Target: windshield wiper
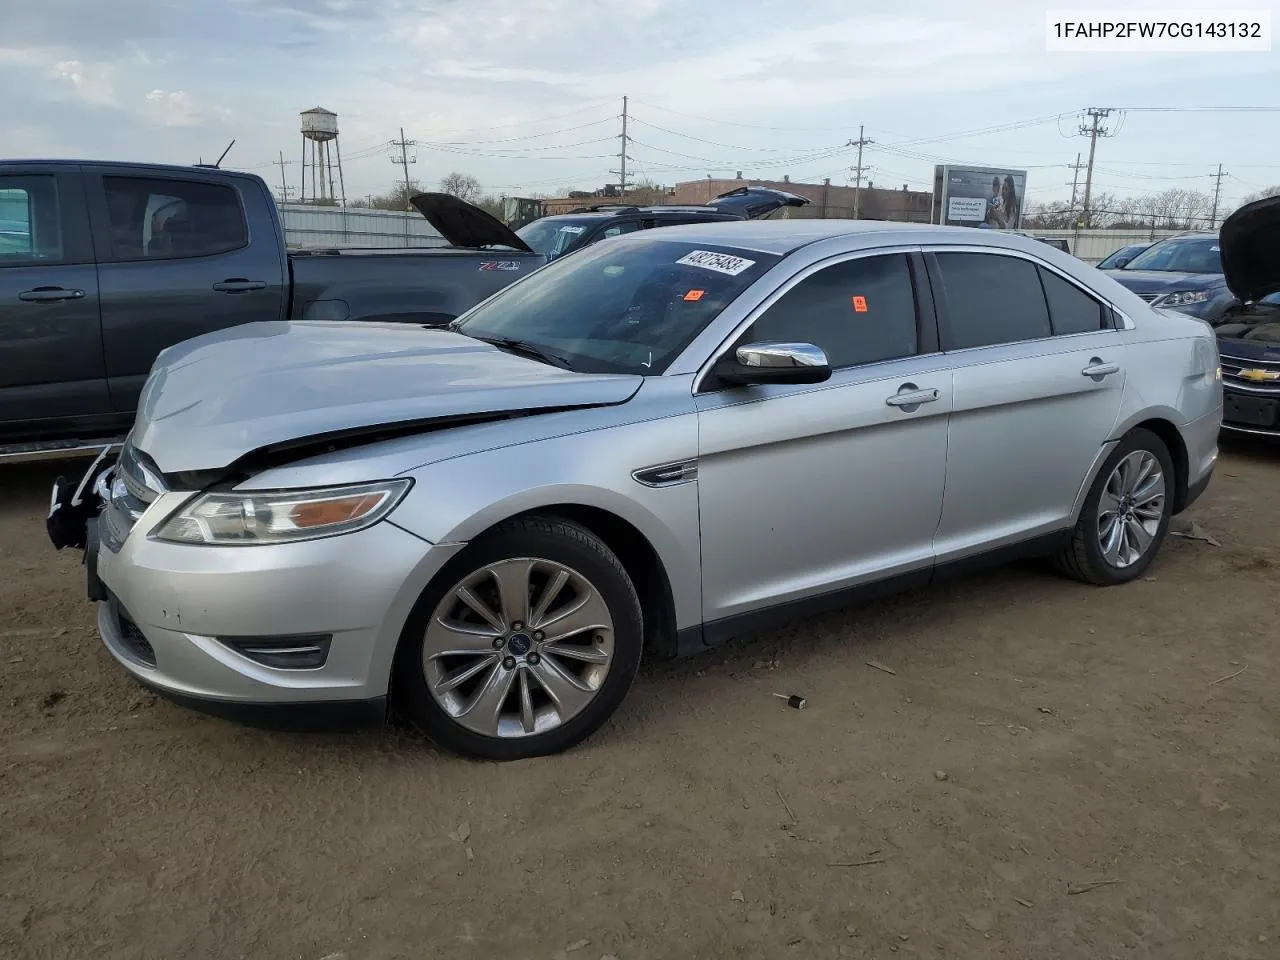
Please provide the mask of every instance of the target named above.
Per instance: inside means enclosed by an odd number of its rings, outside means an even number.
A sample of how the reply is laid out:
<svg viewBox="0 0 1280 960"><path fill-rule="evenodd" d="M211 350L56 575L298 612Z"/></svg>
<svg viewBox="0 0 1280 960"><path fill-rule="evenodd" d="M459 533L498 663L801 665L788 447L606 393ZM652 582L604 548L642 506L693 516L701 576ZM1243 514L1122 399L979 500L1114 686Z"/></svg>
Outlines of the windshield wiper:
<svg viewBox="0 0 1280 960"><path fill-rule="evenodd" d="M527 340L514 338L476 336L473 338L497 347L567 370L573 370L572 364L565 358L545 349Z"/></svg>

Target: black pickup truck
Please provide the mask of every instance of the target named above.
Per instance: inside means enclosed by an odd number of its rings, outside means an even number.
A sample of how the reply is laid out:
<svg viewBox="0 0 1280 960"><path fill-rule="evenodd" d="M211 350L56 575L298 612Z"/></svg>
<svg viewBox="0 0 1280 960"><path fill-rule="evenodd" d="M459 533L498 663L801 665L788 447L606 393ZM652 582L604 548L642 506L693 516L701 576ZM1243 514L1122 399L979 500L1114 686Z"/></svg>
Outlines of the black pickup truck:
<svg viewBox="0 0 1280 960"><path fill-rule="evenodd" d="M0 161L0 461L90 451L122 434L133 420L139 392L161 349L207 331L252 321L289 319L378 320L442 323L546 261L492 217L451 197L426 193L416 198L418 208L453 246L413 249L287 251L279 212L265 183L258 176L213 168L70 161Z"/></svg>
<svg viewBox="0 0 1280 960"><path fill-rule="evenodd" d="M545 263L548 258L483 210L445 194L421 193L410 201L450 246L402 249L287 250L277 205L264 181L255 175L204 166L172 166L81 161L23 161L0 161L0 462L89 453L114 444L133 421L140 390L161 349L211 330L261 320L395 321L442 325L491 294ZM720 201L712 215L725 219L752 217L795 201L782 194L762 207L760 195L743 191ZM683 212L685 220L704 219L711 208ZM684 222L679 214L645 226Z"/></svg>

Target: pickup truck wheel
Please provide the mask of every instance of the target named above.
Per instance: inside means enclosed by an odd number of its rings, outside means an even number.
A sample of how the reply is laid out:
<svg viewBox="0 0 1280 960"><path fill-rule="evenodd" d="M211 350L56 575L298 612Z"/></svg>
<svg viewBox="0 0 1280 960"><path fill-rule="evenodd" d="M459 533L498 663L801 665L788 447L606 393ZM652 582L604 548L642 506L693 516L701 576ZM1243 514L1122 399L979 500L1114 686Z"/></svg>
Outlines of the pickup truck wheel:
<svg viewBox="0 0 1280 960"><path fill-rule="evenodd" d="M1167 447L1159 437L1144 429L1135 429L1124 437L1102 467L1088 495L1068 546L1056 558L1056 567L1065 574L1086 583L1105 586L1124 584L1138 578L1148 569L1166 536L1171 518L1175 473Z"/></svg>
<svg viewBox="0 0 1280 960"><path fill-rule="evenodd" d="M440 746L468 756L506 761L556 753L574 746L604 724L624 699L638 668L642 647L642 613L637 593L621 562L603 542L580 526L553 517L527 516L504 523L476 540L447 565L424 592L409 617L398 648L393 677L393 704L398 711Z"/></svg>

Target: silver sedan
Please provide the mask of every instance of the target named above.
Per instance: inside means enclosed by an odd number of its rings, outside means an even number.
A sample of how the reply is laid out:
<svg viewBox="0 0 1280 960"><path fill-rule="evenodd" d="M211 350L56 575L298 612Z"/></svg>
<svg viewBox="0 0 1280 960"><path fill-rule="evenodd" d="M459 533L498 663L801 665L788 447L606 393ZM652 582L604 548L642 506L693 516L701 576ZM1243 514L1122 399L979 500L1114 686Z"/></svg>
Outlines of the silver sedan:
<svg viewBox="0 0 1280 960"><path fill-rule="evenodd" d="M1102 273L1033 239L994 232L862 222L781 220L676 227L608 240L544 267L469 311L445 331L403 324L261 323L213 333L169 349L157 360L120 461L85 478L103 502L86 533L89 588L107 650L140 681L184 703L242 716L285 708L326 718L394 709L442 745L470 755L507 760L564 750L599 728L621 704L643 658L688 654L765 625L1014 556L1046 555L1067 575L1101 587L1128 583L1149 569L1175 515L1203 493L1214 467L1223 393L1214 336L1202 321L1153 309Z"/></svg>

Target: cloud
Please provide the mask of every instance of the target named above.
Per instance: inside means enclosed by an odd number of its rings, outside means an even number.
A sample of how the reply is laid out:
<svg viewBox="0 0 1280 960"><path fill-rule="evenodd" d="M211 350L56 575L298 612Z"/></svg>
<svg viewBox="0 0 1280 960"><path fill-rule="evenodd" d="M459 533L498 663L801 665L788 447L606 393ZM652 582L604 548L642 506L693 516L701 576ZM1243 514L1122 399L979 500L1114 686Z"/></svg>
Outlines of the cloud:
<svg viewBox="0 0 1280 960"><path fill-rule="evenodd" d="M103 106L115 104L115 98L111 68L106 66L87 66L78 59L58 60L52 67L52 76L70 85L76 97L88 103Z"/></svg>
<svg viewBox="0 0 1280 960"><path fill-rule="evenodd" d="M189 94L184 90L170 91L154 89L145 95L145 112L148 117L162 126L175 127L193 126L199 123L201 118Z"/></svg>

